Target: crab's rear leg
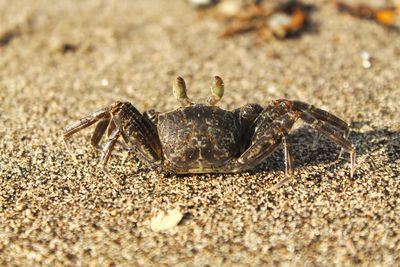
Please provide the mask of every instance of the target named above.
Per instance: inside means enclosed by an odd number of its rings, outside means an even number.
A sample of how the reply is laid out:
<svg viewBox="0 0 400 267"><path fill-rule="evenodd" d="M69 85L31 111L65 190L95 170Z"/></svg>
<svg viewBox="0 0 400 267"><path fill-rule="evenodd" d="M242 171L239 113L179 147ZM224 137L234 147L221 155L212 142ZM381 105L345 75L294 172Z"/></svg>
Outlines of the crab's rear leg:
<svg viewBox="0 0 400 267"><path fill-rule="evenodd" d="M341 149L349 153L350 153L350 158L351 170L350 175L352 179L354 173L356 153L353 145L345 136L339 135L341 134L330 127L332 126L329 122L325 122L317 119L307 112L303 112L301 115L301 119L308 123L311 127L315 129L322 134L335 143L341 146Z"/></svg>
<svg viewBox="0 0 400 267"><path fill-rule="evenodd" d="M350 153L351 169L351 177L353 177L355 164L355 158L356 156L354 147L348 139L349 131L349 127L347 123L341 119L334 115L324 110L320 109L308 104L298 101L290 101L282 99L278 101L280 101L288 103L292 109L301 111L301 119L310 125L317 130L319 136L319 133L324 135L331 140L341 146L341 149L338 156L340 158L343 152L346 151ZM343 132L343 135L340 135L340 132Z"/></svg>
<svg viewBox="0 0 400 267"><path fill-rule="evenodd" d="M293 109L308 113L317 119L328 123L341 131L345 132L345 136L346 138L349 132L349 127L347 123L338 117L334 115L331 113L308 104L300 101L293 101L292 100L293 105ZM285 100L280 100L287 102L292 102L291 101Z"/></svg>
<svg viewBox="0 0 400 267"><path fill-rule="evenodd" d="M320 109L308 104L298 101L278 100L287 103L293 109L301 112L301 119L310 125L320 133L327 137L332 141L341 146L339 157L340 157L344 150L350 153L351 170L350 175L352 178L354 174L355 160L356 155L354 147L348 139L349 131L349 127L347 123L336 116L324 110ZM343 131L343 135L339 134Z"/></svg>
<svg viewBox="0 0 400 267"><path fill-rule="evenodd" d="M324 110L315 107L306 103L299 101L293 101L293 107L295 110L299 110L305 113L310 115L318 120L326 122L338 130L343 132L343 136L346 140L347 139L349 135L349 127L347 123L338 117ZM318 132L317 136L314 141L313 146L314 147L315 147L319 139L320 135ZM344 150L342 147L339 153L338 158L340 158ZM286 100L280 100L282 101L289 102Z"/></svg>

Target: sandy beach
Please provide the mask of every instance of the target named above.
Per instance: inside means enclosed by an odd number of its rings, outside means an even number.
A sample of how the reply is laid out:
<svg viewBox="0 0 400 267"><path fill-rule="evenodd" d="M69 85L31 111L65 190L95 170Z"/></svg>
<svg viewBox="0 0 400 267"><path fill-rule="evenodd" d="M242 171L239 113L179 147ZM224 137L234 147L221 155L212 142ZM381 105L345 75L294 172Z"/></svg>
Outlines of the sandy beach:
<svg viewBox="0 0 400 267"><path fill-rule="evenodd" d="M400 260L400 34L368 21L340 14L329 1L312 1L316 8L312 15L313 29L296 38L260 43L252 32L225 39L217 38L225 24L210 16L201 19L185 1L100 1L9 1L0 1L0 266L316 266L397 266ZM280 98L297 99L329 111L348 122L351 129L350 138L357 150L357 165L354 178L350 178L349 154L337 160L340 147L323 137L316 147L312 146L316 132L306 125L300 125L290 136L297 171L291 181L278 188L273 187L285 178L282 148L253 171L239 174L165 175L150 170L136 160L133 154L118 147L109 163L114 182L106 177L97 163L101 154L89 145L92 128L73 135L72 148L78 159L76 164L65 149L62 137L64 126L117 100L129 101L142 111L153 108L163 112L179 107L172 94L172 83L179 74L186 79L189 97L202 102L209 96L209 85L214 74L221 76L225 83L225 96L219 104L221 108L232 109L254 102L265 106L270 100ZM174 210L183 216L178 225L162 231L156 231L151 222L159 213ZM362 67L362 53L370 55L371 68Z"/></svg>

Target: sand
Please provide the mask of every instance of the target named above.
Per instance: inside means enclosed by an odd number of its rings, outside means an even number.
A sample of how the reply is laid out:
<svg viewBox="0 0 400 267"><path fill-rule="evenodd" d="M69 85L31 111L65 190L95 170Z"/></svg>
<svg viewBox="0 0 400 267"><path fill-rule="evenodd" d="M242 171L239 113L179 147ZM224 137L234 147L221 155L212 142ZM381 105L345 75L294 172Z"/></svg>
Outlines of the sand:
<svg viewBox="0 0 400 267"><path fill-rule="evenodd" d="M0 1L0 265L97 266L172 265L176 266L233 265L335 266L363 265L396 266L400 260L400 107L400 38L398 33L386 30L377 24L337 13L327 1L316 1L317 10L313 13L314 29L294 39L257 44L257 38L251 34L223 40L216 37L223 25L212 18L199 19L184 1L41 1ZM358 156L356 175L350 179L348 157L337 160L338 146L323 138L315 148L310 147L316 133L309 127L301 127L293 132L291 140L296 164L296 173L292 181L275 190L274 185L285 178L282 149L254 171L241 174L215 174L176 176L161 175L138 163L132 154L119 148L110 162L110 170L116 182L109 180L97 165L99 152L89 146L91 130L86 130L74 136L72 146L79 160L76 165L66 151L61 138L64 126L116 100L130 101L140 110L151 108L166 111L179 107L171 92L172 81L178 74L186 78L189 96L200 101L208 96L211 77L217 74L224 78L226 89L220 107L232 109L253 101L264 105L275 98L298 99L328 110L349 122L351 126L350 139L356 147ZM157 232L150 222L162 212L172 211L183 217L179 224ZM371 55L371 68L363 68L361 54L364 50Z"/></svg>

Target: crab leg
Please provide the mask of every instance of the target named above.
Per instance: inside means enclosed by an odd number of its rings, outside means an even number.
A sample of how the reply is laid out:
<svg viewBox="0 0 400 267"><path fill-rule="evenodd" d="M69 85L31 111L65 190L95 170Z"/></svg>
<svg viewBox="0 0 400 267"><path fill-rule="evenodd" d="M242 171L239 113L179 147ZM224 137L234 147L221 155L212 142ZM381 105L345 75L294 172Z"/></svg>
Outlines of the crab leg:
<svg viewBox="0 0 400 267"><path fill-rule="evenodd" d="M116 128L117 127L113 119L112 120L111 119L108 127L107 130L107 137L111 136L111 135ZM117 144L121 145L125 150L130 150L129 146L128 145L125 141L117 140Z"/></svg>
<svg viewBox="0 0 400 267"><path fill-rule="evenodd" d="M145 162L150 165L158 165L160 162L162 157L161 146L158 136L156 126L147 117L142 115L134 106L126 102L122 109L117 114L113 115L112 120L120 131L126 145L136 152L137 155Z"/></svg>
<svg viewBox="0 0 400 267"><path fill-rule="evenodd" d="M271 101L267 106L262 109L262 111L256 111L257 115L256 119L250 118L252 122L250 126L243 129L245 132L243 136L243 140L248 140L248 142L252 140L255 132L262 128L267 128L267 125L271 124L274 120L285 114L289 111L285 103L280 103L276 101ZM255 110L259 109L259 105L254 106ZM247 148L249 144L247 142L246 146ZM249 122L246 123L249 124ZM244 108L247 106L243 107Z"/></svg>
<svg viewBox="0 0 400 267"><path fill-rule="evenodd" d="M287 137L289 136L285 135L283 139L284 143L284 149L285 161L286 177L269 189L272 190L272 191L277 189L283 185L291 180L292 180L292 176L294 173L294 169L293 158L288 147L287 141Z"/></svg>
<svg viewBox="0 0 400 267"><path fill-rule="evenodd" d="M337 144L341 146L341 150L339 156L339 158L344 150L350 153L351 170L350 174L351 178L354 176L355 159L356 156L354 147L348 139L349 131L349 127L347 123L336 116L324 110L320 109L308 104L298 101L278 100L282 102L285 102L292 107L292 109L301 111L301 119L309 124L319 132ZM344 132L343 136L339 135L340 130Z"/></svg>
<svg viewBox="0 0 400 267"><path fill-rule="evenodd" d="M113 132L109 137L106 143L105 143L100 161L99 161L102 167L104 174L110 178L112 178L112 177L108 171L107 164L110 157L113 149L118 139L121 135L121 134L120 130L117 129L113 131Z"/></svg>
<svg viewBox="0 0 400 267"><path fill-rule="evenodd" d="M99 122L98 122L91 138L91 145L99 149L100 149L99 145L98 145L102 137L109 126L110 124L110 119L106 119Z"/></svg>
<svg viewBox="0 0 400 267"><path fill-rule="evenodd" d="M124 148L134 150L139 157L151 165L158 165L162 162L161 145L158 138L156 126L152 123L150 119L144 116L131 104L127 102L116 102L108 107L92 113L78 121L73 123L66 128L63 135L64 140L68 151L75 160L77 160L70 151L68 141L75 133L98 122L91 139L91 144L99 148L98 144L106 131L108 138L102 150L103 152L100 160L104 173L110 177L106 166L116 143L121 142ZM123 143L118 140L119 136L123 136Z"/></svg>
<svg viewBox="0 0 400 267"><path fill-rule="evenodd" d="M292 109L301 111L313 117L318 120L326 122L331 126L335 128L340 131L343 131L343 137L347 140L349 133L349 127L347 123L341 119L334 115L324 110L315 107L306 103L299 101L290 101L285 99L281 99L277 102L286 103ZM320 136L318 134L313 143L313 147L315 147L318 141ZM338 158L340 158L344 150L342 147L339 153Z"/></svg>
<svg viewBox="0 0 400 267"><path fill-rule="evenodd" d="M92 125L100 120L107 120L110 116L110 108L104 108L92 113L85 117L67 126L63 134L63 139L66 146L68 152L75 161L76 161L76 159L75 155L71 152L68 140L72 137L72 135ZM95 135L97 136L99 130L96 126L96 130L94 134ZM94 141L100 137L96 137Z"/></svg>
<svg viewBox="0 0 400 267"><path fill-rule="evenodd" d="M249 169L259 164L273 153L277 147L283 143L285 144L284 149L286 161L286 172L289 176L293 171L293 160L285 139L288 133L292 127L295 121L299 118L300 114L299 112L290 112L280 116L271 123L263 123L266 121L261 121L261 125L257 126L252 139L252 143L248 149L241 155L237 161L241 165L241 169Z"/></svg>
<svg viewBox="0 0 400 267"><path fill-rule="evenodd" d="M351 143L348 139L342 136L331 128L329 123L321 121L318 120L306 112L301 114L301 118L312 127L331 140L337 144L341 146L341 148L350 153L351 171L350 175L352 179L354 173L355 161L356 154L354 146Z"/></svg>
<svg viewBox="0 0 400 267"><path fill-rule="evenodd" d="M114 131L117 127L113 119L109 121L111 122L110 123L107 130L107 137L109 137Z"/></svg>
<svg viewBox="0 0 400 267"><path fill-rule="evenodd" d="M328 123L336 128L337 128L345 133L346 138L349 132L349 127L347 123L341 119L334 115L324 110L320 109L308 104L298 101L293 101L293 107L295 110L299 110L303 112L308 113L317 119Z"/></svg>
<svg viewBox="0 0 400 267"><path fill-rule="evenodd" d="M271 102L261 113L254 122L249 133L253 134L251 138L252 142L245 152L240 156L237 162L241 165L240 169L248 169L257 165L273 153L274 150L282 143L284 144L285 164L287 174L293 173L293 160L290 154L286 138L295 121L300 118L331 140L341 146L342 149L350 153L351 161L351 170L350 175L352 178L354 174L355 158L355 148L347 138L349 130L347 125L344 121L329 113L298 101L293 102L286 100L280 100ZM340 135L340 131L345 131L345 136Z"/></svg>
<svg viewBox="0 0 400 267"><path fill-rule="evenodd" d="M347 139L349 135L349 128L347 124L343 121L335 116L327 112L320 109L315 108L309 109L303 112L302 118L304 121L304 118L309 117L313 117L313 118L326 123L329 126L344 132L343 135L343 139ZM320 137L320 133L318 133L317 137L313 144L313 147L315 147ZM342 146L341 148L338 157L340 159L342 154L345 150ZM317 113L315 111L314 113L314 109L321 111ZM335 132L337 132L336 129Z"/></svg>
<svg viewBox="0 0 400 267"><path fill-rule="evenodd" d="M285 163L285 172L287 176L290 176L294 174L294 160L292 155L290 151L290 148L288 142L288 137L286 134L283 138L284 151Z"/></svg>

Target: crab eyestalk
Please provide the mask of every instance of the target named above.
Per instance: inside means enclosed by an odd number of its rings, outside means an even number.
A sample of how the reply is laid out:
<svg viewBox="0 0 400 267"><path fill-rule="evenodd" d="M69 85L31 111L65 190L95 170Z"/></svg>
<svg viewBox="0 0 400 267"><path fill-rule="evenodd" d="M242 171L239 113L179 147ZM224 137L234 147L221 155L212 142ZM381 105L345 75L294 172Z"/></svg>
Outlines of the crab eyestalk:
<svg viewBox="0 0 400 267"><path fill-rule="evenodd" d="M219 76L215 76L213 81L211 85L211 94L212 94L208 99L208 103L213 106L218 102L220 101L224 93L224 84L222 80Z"/></svg>
<svg viewBox="0 0 400 267"><path fill-rule="evenodd" d="M183 78L179 76L175 79L173 86L173 94L177 100L181 103L182 106L188 106L192 104L192 103L188 97L187 95L187 91L185 82Z"/></svg>

